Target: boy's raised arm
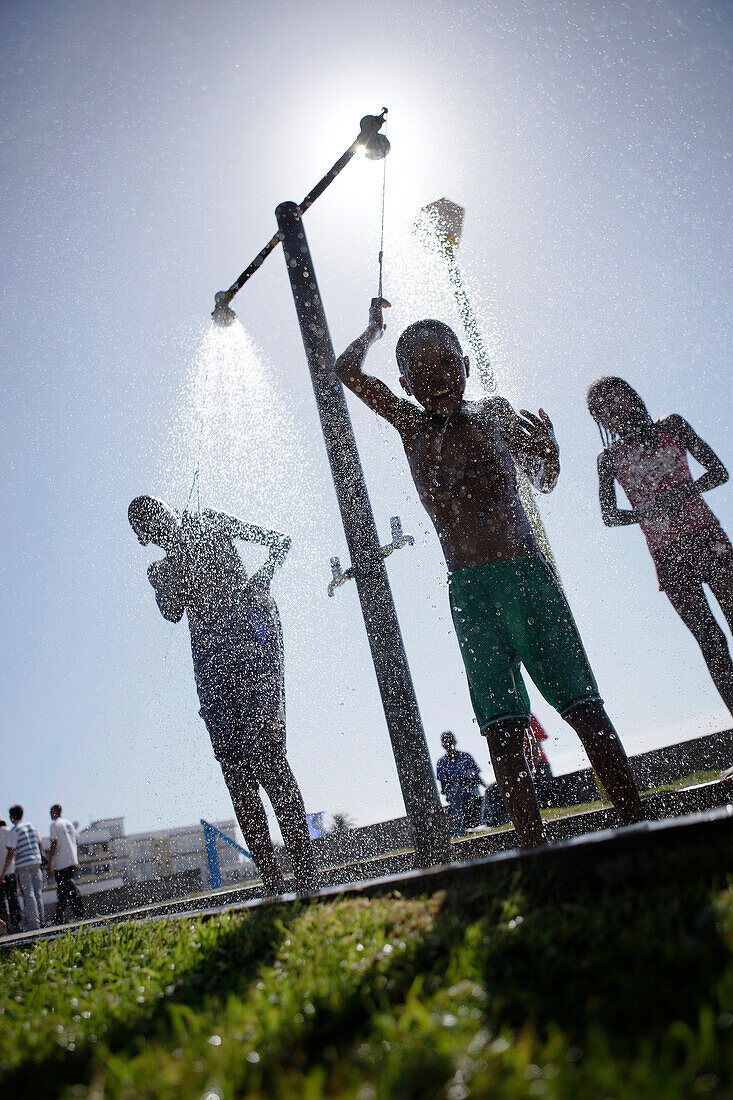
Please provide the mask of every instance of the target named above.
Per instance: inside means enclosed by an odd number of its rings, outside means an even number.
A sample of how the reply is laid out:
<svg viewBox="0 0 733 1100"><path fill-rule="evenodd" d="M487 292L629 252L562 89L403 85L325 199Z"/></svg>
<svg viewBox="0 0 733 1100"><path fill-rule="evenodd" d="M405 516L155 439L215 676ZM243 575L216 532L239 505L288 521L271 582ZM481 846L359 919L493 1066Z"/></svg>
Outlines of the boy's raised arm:
<svg viewBox="0 0 733 1100"><path fill-rule="evenodd" d="M269 529L263 528L256 524L245 522L227 514L204 508L202 515L209 525L227 537L255 543L264 546L270 550L271 556L276 559L276 567L282 564L291 546L291 541L290 537Z"/></svg>
<svg viewBox="0 0 733 1100"><path fill-rule="evenodd" d="M414 412L414 407L408 402L399 398L380 380L363 372L363 364L370 347L381 338L386 327L383 321L382 310L390 304L384 299L374 298L371 303L369 314L369 324L363 333L345 349L336 361L335 372L343 384L353 392L375 412L397 427Z"/></svg>
<svg viewBox="0 0 733 1100"><path fill-rule="evenodd" d="M291 547L291 538L276 531L264 528L256 524L245 522L227 514L210 509L203 509L201 516L210 529L228 538L251 542L266 547L270 552L267 561L250 579L250 583L257 583L267 588L276 569L282 565Z"/></svg>
<svg viewBox="0 0 733 1100"><path fill-rule="evenodd" d="M283 563L291 547L291 538L274 532L263 532L273 540L264 544L270 546L270 554L267 561L252 577L250 583L258 584L268 590L274 573ZM257 538L252 541L262 541Z"/></svg>

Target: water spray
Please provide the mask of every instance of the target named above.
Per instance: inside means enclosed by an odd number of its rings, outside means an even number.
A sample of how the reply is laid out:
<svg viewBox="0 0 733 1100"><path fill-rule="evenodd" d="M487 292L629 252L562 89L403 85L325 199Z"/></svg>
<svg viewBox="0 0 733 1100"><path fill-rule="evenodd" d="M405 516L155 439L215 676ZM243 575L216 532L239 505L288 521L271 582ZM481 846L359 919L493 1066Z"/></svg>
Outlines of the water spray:
<svg viewBox="0 0 733 1100"><path fill-rule="evenodd" d="M465 213L465 208L445 197L423 207L415 229L429 244L437 245L438 251L445 264L458 309L468 341L474 354L478 374L486 391L490 394L497 393L497 384L489 354L483 339L475 312L467 293L456 255L460 244ZM553 551L528 478L517 466L517 487L521 502L536 538L559 583L560 577Z"/></svg>

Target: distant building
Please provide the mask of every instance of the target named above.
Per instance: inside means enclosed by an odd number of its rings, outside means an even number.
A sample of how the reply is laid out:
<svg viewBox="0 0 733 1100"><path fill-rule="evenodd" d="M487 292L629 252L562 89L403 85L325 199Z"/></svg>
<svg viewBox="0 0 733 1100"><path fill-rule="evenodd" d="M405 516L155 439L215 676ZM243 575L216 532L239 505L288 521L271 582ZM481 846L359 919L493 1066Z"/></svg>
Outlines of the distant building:
<svg viewBox="0 0 733 1100"><path fill-rule="evenodd" d="M196 824L151 832L123 836L113 842L115 856L122 864L124 882L144 882L189 870L200 869L203 883L209 885L209 872L202 825ZM217 849L223 886L259 876L254 864L221 838L217 838ZM234 842L236 825L234 819L210 823Z"/></svg>
<svg viewBox="0 0 733 1100"><path fill-rule="evenodd" d="M80 871L77 882L97 881L122 877L123 868L114 849L114 843L124 836L124 817L97 820L83 830L79 830L79 840L78 853L80 865Z"/></svg>
<svg viewBox="0 0 733 1100"><path fill-rule="evenodd" d="M199 870L204 888L210 886L209 869L205 848L203 827L198 824L126 835L123 817L97 820L79 831L78 851L80 870L76 880L83 895L130 885L164 879L181 872ZM260 878L255 865L224 840L216 838L222 883L226 886ZM230 819L211 823L222 833L236 841L236 821ZM45 851L50 847L50 838L43 838L42 845ZM55 886L48 883L49 897L55 897Z"/></svg>

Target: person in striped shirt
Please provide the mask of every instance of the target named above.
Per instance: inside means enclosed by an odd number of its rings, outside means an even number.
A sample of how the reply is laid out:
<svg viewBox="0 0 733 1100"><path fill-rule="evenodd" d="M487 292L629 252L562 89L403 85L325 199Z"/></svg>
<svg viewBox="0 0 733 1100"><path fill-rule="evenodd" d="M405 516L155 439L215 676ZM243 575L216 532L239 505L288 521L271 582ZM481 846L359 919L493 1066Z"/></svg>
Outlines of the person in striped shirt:
<svg viewBox="0 0 733 1100"><path fill-rule="evenodd" d="M24 930L37 930L44 924L44 910L42 896L42 854L39 834L32 822L22 822L24 809L21 805L10 806L9 815L13 826L7 839L8 844L5 861L0 878L0 883L5 884L5 876L14 858L15 860L17 880L24 900Z"/></svg>

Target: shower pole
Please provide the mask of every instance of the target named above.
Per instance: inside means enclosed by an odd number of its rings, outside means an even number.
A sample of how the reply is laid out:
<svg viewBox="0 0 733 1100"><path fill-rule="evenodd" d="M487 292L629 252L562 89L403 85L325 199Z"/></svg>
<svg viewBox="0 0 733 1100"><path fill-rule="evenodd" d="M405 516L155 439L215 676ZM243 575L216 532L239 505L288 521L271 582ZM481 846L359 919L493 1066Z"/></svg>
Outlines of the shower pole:
<svg viewBox="0 0 733 1100"><path fill-rule="evenodd" d="M415 849L415 865L423 867L449 860L450 844L445 816L440 802L414 688L343 389L335 373L335 355L299 208L293 201L280 204L275 213L324 438L381 698Z"/></svg>
<svg viewBox="0 0 733 1100"><path fill-rule="evenodd" d="M282 242L295 305L356 584L414 846L416 866L423 867L450 861L450 841L445 814L441 805L380 544L342 386L334 372L335 356L301 218L361 148L372 161L382 159L389 153L390 143L380 131L385 124L387 108L378 115L362 117L358 137L300 204L285 202L276 209L278 230L228 290L216 293L213 322L226 327L236 320L230 302L273 250Z"/></svg>

